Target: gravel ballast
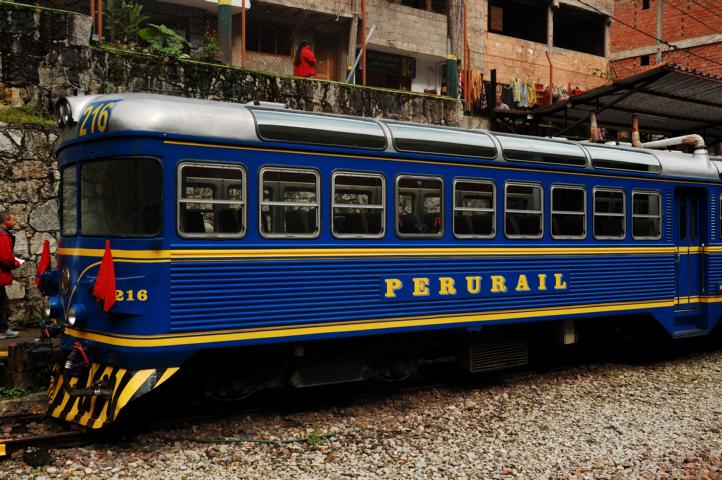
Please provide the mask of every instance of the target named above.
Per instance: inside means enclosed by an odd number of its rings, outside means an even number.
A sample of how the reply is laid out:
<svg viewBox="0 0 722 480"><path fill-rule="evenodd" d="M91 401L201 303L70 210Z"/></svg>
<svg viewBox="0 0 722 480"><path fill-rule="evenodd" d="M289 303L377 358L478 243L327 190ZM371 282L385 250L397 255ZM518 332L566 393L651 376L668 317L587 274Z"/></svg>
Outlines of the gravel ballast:
<svg viewBox="0 0 722 480"><path fill-rule="evenodd" d="M411 392L391 394L341 407L324 407L287 415L265 414L208 421L186 428L144 434L117 445L98 445L50 451L55 461L49 466L32 468L23 463L21 452L0 464L0 479L21 478L320 478L475 478L582 479L688 478L722 479L722 352L718 350L644 365L602 364L575 367L555 372L511 377L504 382L434 388ZM216 439L254 439L257 442L211 442Z"/></svg>

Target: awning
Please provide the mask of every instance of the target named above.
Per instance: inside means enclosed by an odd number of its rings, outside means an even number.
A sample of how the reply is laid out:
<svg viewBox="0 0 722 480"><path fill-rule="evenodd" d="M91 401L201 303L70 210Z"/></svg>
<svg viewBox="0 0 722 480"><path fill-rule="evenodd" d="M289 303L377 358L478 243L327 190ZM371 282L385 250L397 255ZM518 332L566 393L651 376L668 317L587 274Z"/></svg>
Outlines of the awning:
<svg viewBox="0 0 722 480"><path fill-rule="evenodd" d="M525 113L535 121L550 123L557 129L554 135L563 135L575 128L589 124L591 113L596 112L599 127L630 130L632 114L638 114L640 132L673 136L695 133L702 135L709 146L722 142L722 77L698 71L674 64L666 64L569 98L538 110ZM497 110L496 115L500 117L506 116Z"/></svg>

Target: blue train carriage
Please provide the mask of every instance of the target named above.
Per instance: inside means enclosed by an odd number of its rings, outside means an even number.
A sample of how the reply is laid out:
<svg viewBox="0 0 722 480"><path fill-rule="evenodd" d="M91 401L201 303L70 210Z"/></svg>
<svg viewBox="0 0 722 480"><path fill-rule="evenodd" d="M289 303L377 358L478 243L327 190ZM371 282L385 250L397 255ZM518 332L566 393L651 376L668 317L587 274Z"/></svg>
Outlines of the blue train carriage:
<svg viewBox="0 0 722 480"><path fill-rule="evenodd" d="M61 99L58 110L63 133L57 152L61 175L61 232L56 269L44 276L45 289L50 295L44 331L61 336L62 354L55 366L49 393L49 415L96 430L114 421L126 404L186 371L194 371L193 381L217 398L236 398L265 387L316 385L374 377L391 380L415 374L421 364L451 358L473 373L523 364L527 359L530 336L551 336L563 343L576 342L578 327L617 319L651 318L674 338L707 334L719 320L722 283L722 244L719 231L720 171L700 144L693 154L530 137L295 111L264 104L243 105L142 94L122 94ZM107 314L92 292L108 239L116 278L116 302Z"/></svg>

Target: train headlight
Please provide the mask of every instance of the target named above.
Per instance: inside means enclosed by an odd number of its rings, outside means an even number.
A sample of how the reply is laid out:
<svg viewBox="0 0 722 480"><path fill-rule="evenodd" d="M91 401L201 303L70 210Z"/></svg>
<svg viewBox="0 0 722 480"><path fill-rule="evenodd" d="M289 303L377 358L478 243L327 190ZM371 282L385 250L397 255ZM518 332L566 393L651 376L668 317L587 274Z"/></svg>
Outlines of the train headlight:
<svg viewBox="0 0 722 480"><path fill-rule="evenodd" d="M77 304L79 305L74 305L69 309L67 317L67 321L69 325L75 327L82 326L85 324L86 316L85 307L81 304Z"/></svg>
<svg viewBox="0 0 722 480"><path fill-rule="evenodd" d="M75 121L72 117L72 108L68 100L62 97L57 103L56 111L57 113L57 124L61 129L71 127L75 125Z"/></svg>
<svg viewBox="0 0 722 480"><path fill-rule="evenodd" d="M60 290L62 295L67 295L68 293L70 281L70 273L67 267L63 267L61 271L60 278Z"/></svg>
<svg viewBox="0 0 722 480"><path fill-rule="evenodd" d="M56 296L48 298L47 304L45 310L46 318L51 319L60 319L62 315L63 310L63 306L61 298Z"/></svg>

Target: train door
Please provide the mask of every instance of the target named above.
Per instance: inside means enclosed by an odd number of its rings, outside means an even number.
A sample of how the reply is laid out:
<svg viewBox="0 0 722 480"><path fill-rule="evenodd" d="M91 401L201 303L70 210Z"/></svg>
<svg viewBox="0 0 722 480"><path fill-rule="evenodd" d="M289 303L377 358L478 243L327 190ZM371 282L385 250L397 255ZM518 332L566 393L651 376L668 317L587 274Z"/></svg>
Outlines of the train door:
<svg viewBox="0 0 722 480"><path fill-rule="evenodd" d="M676 239L676 272L677 292L676 301L677 309L682 310L696 309L700 307L699 297L702 293L703 276L701 248L703 244L703 224L704 192L694 189L680 188L675 191Z"/></svg>

